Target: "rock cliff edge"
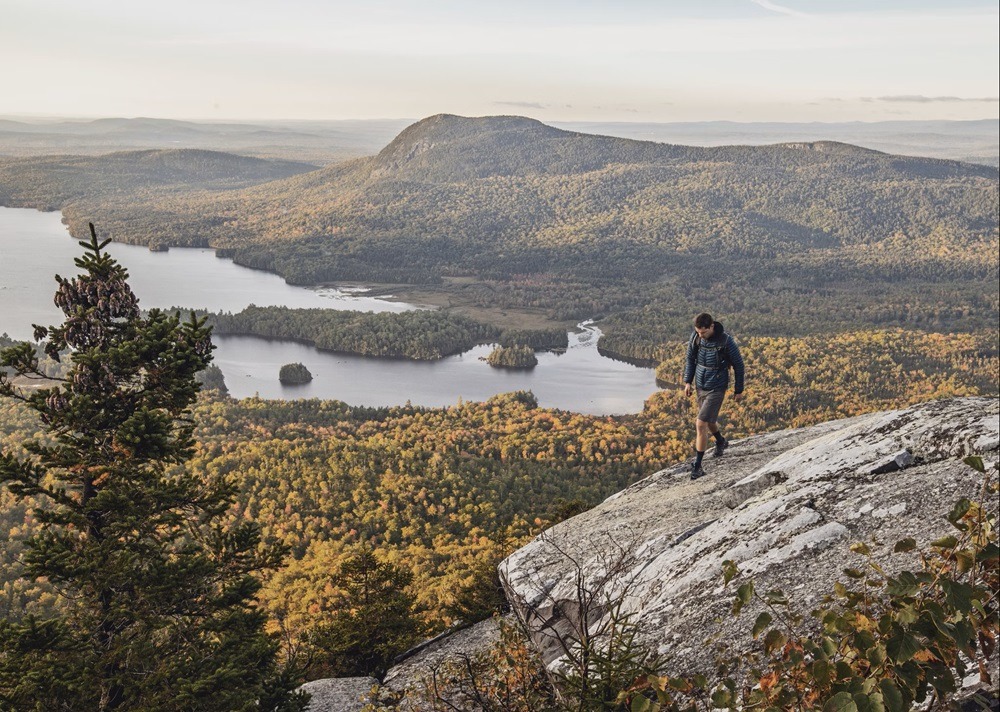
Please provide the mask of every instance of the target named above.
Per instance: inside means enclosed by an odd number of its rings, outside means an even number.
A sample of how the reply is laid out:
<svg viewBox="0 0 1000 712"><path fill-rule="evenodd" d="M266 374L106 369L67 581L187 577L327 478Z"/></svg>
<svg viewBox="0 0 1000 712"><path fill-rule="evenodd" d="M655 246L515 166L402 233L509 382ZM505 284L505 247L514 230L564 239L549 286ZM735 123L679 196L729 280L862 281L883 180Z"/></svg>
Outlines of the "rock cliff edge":
<svg viewBox="0 0 1000 712"><path fill-rule="evenodd" d="M876 540L888 545L882 551L889 567L915 567L915 555L890 555L893 542L912 536L921 548L951 529L944 516L958 497L978 497L983 477L960 460L967 455L980 455L992 465L1000 448L1000 401L995 398L965 398L930 402L907 408L757 436L734 442L722 459L706 460L707 477L691 482L684 464L660 471L611 497L593 509L556 525L504 561L499 570L509 598L547 666L556 664L562 654L560 643L584 618L592 629L606 615L605 602L616 600L641 623L640 642L663 655L674 672L712 669L715 653L710 638L728 643L735 652L751 648L752 614L734 619L730 613L734 591L723 586L722 561L733 560L764 589L782 588L804 613L830 591L846 566L854 566L861 560L848 549L852 542Z"/></svg>

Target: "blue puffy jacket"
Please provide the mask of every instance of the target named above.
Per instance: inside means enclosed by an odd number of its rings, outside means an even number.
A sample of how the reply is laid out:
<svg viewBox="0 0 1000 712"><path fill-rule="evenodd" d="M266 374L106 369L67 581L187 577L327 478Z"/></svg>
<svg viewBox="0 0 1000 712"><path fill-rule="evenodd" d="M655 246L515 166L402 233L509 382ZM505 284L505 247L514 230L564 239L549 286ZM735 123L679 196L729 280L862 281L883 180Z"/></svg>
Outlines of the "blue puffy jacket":
<svg viewBox="0 0 1000 712"><path fill-rule="evenodd" d="M693 383L698 389L706 391L723 390L727 389L729 384L729 368L732 367L735 375L735 393L741 393L744 388L744 363L738 347L732 336L726 334L722 323L714 322L714 334L708 339L702 339L694 332L688 344L684 377L684 383Z"/></svg>

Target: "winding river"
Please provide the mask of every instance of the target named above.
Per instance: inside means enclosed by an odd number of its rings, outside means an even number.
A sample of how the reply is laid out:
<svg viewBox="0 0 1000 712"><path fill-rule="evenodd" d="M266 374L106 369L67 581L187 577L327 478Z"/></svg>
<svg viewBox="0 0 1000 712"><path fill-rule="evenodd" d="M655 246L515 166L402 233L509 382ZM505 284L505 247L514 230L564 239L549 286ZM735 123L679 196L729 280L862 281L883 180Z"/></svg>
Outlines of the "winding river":
<svg viewBox="0 0 1000 712"><path fill-rule="evenodd" d="M215 363L222 369L231 395L238 397L338 399L354 405L379 406L411 404L431 407L452 405L462 400L484 400L497 393L531 389L542 406L598 415L635 413L656 389L653 371L600 356L596 346L600 333L594 325L584 324L570 335L570 344L565 353L538 353L538 365L530 371L493 369L481 360L492 348L486 345L434 362L380 359L324 352L300 343L248 337L216 337ZM244 268L217 257L211 249L174 248L166 252L152 252L144 247L112 243L109 252L130 271L130 283L144 308L177 306L236 312L250 304L399 312L423 307L369 296L360 288L303 288L288 285L277 275ZM59 214L0 207L0 332L22 340L31 338L32 324L53 324L62 318L52 301L56 273L67 276L78 271L73 262L80 248L68 235ZM315 376L310 384L286 387L277 380L280 366L294 361L304 363Z"/></svg>

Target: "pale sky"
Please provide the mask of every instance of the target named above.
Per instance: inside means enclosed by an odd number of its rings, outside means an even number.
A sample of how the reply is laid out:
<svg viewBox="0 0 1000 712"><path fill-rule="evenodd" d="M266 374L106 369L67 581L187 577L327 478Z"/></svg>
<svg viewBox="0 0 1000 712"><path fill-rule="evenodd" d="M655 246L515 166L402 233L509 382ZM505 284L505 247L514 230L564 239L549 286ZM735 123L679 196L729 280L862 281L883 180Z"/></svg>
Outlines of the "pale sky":
<svg viewBox="0 0 1000 712"><path fill-rule="evenodd" d="M214 120L416 118L443 112L465 115L520 114L550 121L827 121L911 119L973 119L998 117L1000 73L1000 2L903 0L503 0L281 0L0 0L0 115L141 116Z"/></svg>

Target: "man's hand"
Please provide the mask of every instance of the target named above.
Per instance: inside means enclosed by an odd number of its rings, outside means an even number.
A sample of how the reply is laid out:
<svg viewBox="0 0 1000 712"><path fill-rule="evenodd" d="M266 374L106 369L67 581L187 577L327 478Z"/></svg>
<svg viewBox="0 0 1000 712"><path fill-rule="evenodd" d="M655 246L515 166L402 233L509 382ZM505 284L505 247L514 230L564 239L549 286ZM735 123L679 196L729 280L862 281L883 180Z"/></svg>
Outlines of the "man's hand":
<svg viewBox="0 0 1000 712"><path fill-rule="evenodd" d="M734 401L738 401L743 400L745 393L746 392L742 392L738 393L734 393L733 397Z"/></svg>
<svg viewBox="0 0 1000 712"><path fill-rule="evenodd" d="M684 386L684 393L686 397L690 397L692 393L692 385L689 383L685 383Z"/></svg>

